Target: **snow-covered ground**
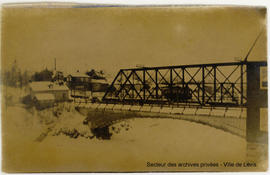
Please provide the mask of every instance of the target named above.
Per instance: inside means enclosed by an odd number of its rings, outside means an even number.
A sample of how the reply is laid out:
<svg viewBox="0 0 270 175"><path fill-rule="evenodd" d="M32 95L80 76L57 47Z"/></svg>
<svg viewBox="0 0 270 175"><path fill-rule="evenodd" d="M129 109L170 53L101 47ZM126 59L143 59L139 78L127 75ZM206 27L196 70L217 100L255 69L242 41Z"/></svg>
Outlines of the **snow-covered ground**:
<svg viewBox="0 0 270 175"><path fill-rule="evenodd" d="M225 168L223 163L228 162L242 162L246 161L246 141L242 138L209 126L178 119L140 118L136 118L125 120L110 126L110 130L113 134L110 140L96 139L90 131L89 126L82 123L86 117L80 114L72 107L60 107L59 114L55 115L55 109L49 109L42 111L38 111L34 109L25 109L19 100L23 93L13 89L5 92L7 97L2 110L2 126L3 170L11 172L74 172L135 171L203 171L211 170L214 171L243 171L243 169L231 168ZM196 167L150 167L146 165L151 164L159 163L163 166L163 163L189 163L194 164L199 163L218 163L219 167L204 168ZM257 169L246 168L247 171L253 171ZM74 135L75 130L80 135Z"/></svg>
<svg viewBox="0 0 270 175"><path fill-rule="evenodd" d="M118 133L114 132L110 140L91 139L83 137L71 138L63 134L53 136L54 129L40 142L36 140L47 128L53 120L60 120L58 119L48 119L48 124L44 124L45 120L40 120L40 112L33 115L21 107L15 106L11 106L6 108L3 120L3 154L4 158L3 165L4 169L12 171L29 171L33 172L50 171L70 171L96 171L162 171L197 170L193 168L147 167L147 162L183 163L188 162L194 163L211 162L236 161L244 161L246 157L246 141L242 138L208 126L181 120L141 118L131 119L115 124L115 128L120 125L130 126L124 127ZM74 111L70 111L66 116L70 115L73 119L68 122L56 122L53 128L61 128L75 126L79 125L85 117ZM45 111L43 115L51 116L51 111ZM79 124L70 121L80 121ZM204 169L198 168L198 172ZM221 170L219 169L211 168L214 170Z"/></svg>

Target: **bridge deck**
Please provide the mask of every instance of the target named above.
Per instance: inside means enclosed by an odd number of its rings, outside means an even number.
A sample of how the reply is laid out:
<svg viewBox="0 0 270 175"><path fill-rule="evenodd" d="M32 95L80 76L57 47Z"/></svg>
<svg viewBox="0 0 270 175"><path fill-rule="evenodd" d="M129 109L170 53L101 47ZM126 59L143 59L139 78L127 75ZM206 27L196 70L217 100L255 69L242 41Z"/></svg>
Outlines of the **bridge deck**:
<svg viewBox="0 0 270 175"><path fill-rule="evenodd" d="M217 128L224 130L237 135L241 137L245 137L246 133L246 108L232 108L228 109L223 107L217 107L213 108L207 107L196 107L192 106L180 107L173 107L167 106L163 107L148 105L141 106L139 105L130 105L112 104L84 103L79 104L75 104L78 111L88 116L87 120L91 123L93 127L100 127L107 126L120 121L135 118L162 118L181 119L208 125Z"/></svg>

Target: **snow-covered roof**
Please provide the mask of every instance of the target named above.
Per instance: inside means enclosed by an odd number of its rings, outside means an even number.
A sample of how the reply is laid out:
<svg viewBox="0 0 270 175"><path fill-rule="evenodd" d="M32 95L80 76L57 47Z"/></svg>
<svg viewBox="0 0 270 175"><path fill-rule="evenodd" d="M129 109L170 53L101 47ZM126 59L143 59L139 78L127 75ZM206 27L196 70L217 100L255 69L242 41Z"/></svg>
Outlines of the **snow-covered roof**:
<svg viewBox="0 0 270 175"><path fill-rule="evenodd" d="M35 94L36 99L40 101L45 100L54 100L55 98L53 94L47 93L37 93L39 94Z"/></svg>
<svg viewBox="0 0 270 175"><path fill-rule="evenodd" d="M29 84L30 88L34 91L45 91L49 90L49 85L53 83L49 81L35 81L30 83Z"/></svg>
<svg viewBox="0 0 270 175"><path fill-rule="evenodd" d="M67 86L65 85L59 85L49 81L35 81L37 82L33 82L29 84L30 88L35 92L50 91L58 91L69 90Z"/></svg>

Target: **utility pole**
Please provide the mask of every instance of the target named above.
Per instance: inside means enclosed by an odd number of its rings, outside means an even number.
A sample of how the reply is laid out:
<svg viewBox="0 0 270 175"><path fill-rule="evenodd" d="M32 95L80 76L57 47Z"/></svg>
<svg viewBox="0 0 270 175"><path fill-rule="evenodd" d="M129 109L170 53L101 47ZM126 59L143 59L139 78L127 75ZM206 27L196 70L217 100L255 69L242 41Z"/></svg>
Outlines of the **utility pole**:
<svg viewBox="0 0 270 175"><path fill-rule="evenodd" d="M243 61L246 62L247 62L247 60L252 50L256 44L257 41L260 37L263 32L263 30L261 30L261 31L255 40L253 44L249 50L246 56Z"/></svg>

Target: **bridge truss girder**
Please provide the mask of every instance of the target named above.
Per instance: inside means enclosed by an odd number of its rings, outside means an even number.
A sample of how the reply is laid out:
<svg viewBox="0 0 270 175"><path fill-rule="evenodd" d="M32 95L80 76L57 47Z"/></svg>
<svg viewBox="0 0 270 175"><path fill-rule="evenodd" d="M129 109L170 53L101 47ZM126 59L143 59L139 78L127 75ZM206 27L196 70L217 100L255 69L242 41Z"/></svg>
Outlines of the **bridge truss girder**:
<svg viewBox="0 0 270 175"><path fill-rule="evenodd" d="M139 104L171 104L184 105L191 104L203 106L245 106L247 101L246 86L246 80L247 62L233 62L229 63L204 64L196 65L185 65L177 66L155 67L147 67L131 69L121 69L104 95L103 100L107 103Z"/></svg>

